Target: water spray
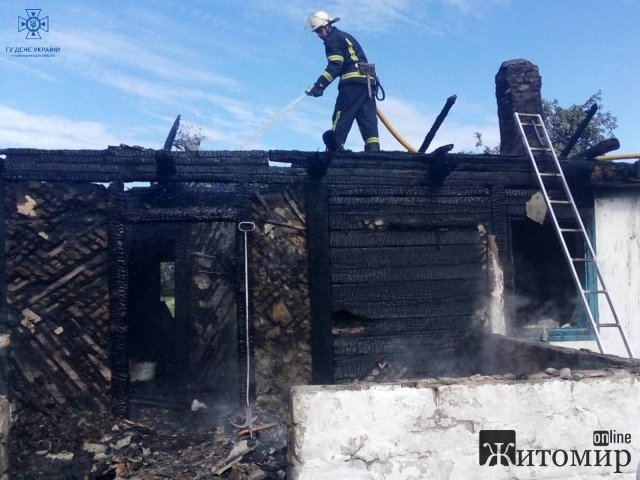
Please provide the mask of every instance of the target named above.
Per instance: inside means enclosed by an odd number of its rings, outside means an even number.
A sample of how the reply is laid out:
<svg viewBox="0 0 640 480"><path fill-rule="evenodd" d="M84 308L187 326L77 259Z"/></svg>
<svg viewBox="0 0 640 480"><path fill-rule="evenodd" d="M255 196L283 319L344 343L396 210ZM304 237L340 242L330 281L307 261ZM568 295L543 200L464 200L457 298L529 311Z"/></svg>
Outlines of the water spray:
<svg viewBox="0 0 640 480"><path fill-rule="evenodd" d="M248 138L239 146L238 150L243 150L250 145L258 138L264 133L272 127L286 114L291 110L308 95L308 93L312 87L308 87L303 94L296 98L280 111L278 112L266 122L259 128Z"/></svg>

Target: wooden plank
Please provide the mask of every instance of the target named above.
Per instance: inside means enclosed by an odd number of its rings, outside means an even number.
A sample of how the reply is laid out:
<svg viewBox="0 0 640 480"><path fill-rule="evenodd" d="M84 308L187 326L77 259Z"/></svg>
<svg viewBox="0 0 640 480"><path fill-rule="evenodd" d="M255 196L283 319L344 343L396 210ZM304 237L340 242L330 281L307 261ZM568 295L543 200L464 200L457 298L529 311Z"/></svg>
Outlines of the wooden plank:
<svg viewBox="0 0 640 480"><path fill-rule="evenodd" d="M395 247L336 248L331 248L331 262L333 270L356 268L370 268L401 265L429 266L434 265L446 265L452 263L467 263L472 262L481 263L485 262L485 247L481 244L473 244L469 245L435 245L409 246L401 248Z"/></svg>
<svg viewBox="0 0 640 480"><path fill-rule="evenodd" d="M435 185L415 186L402 186L372 185L368 186L358 185L335 185L330 188L330 199L337 197L348 197L350 196L363 197L371 196L376 197L425 197L429 196L438 198L464 196L476 196L480 197L489 195L489 188L481 186L456 187Z"/></svg>
<svg viewBox="0 0 640 480"><path fill-rule="evenodd" d="M424 212L420 214L404 214L396 213L372 215L356 214L331 215L330 227L332 231L359 230L422 230L441 227L446 228L475 226L486 221L489 211L476 212L461 212L437 213Z"/></svg>
<svg viewBox="0 0 640 480"><path fill-rule="evenodd" d="M533 173L504 171L496 172L475 172L461 171L463 172L454 171L443 180L443 185L516 185L520 186L537 185L537 180Z"/></svg>
<svg viewBox="0 0 640 480"><path fill-rule="evenodd" d="M331 231L330 239L332 248L371 247L415 246L420 245L465 245L476 244L480 242L478 231L472 228L444 228L425 231L411 231L407 232L393 231Z"/></svg>
<svg viewBox="0 0 640 480"><path fill-rule="evenodd" d="M113 181L130 182L156 182L160 178L150 169L143 172L132 171L122 168L112 171L102 167L97 167L86 172L77 170L74 166L54 168L55 164L51 170L44 170L23 168L19 170L5 172L6 180L19 181L34 180L51 182L60 181L70 182L75 181L100 182L108 183ZM265 172L261 174L253 174L217 173L205 168L202 172L178 171L171 179L177 182L209 182L232 183L260 183L281 184L299 184L305 181L305 173L293 171L278 174L269 172ZM287 170L281 168L281 173Z"/></svg>
<svg viewBox="0 0 640 480"><path fill-rule="evenodd" d="M452 280L412 281L340 284L334 284L332 290L334 305L334 310L346 308L340 303L380 303L392 301L400 302L423 301L428 301L438 303L453 301L468 300L482 292L477 279L467 279L459 280Z"/></svg>
<svg viewBox="0 0 640 480"><path fill-rule="evenodd" d="M462 265L450 265L446 266L438 265L427 268L410 266L411 267L385 267L373 269L354 269L335 271L331 274L333 283L356 283L380 281L401 281L458 279L473 278L484 278L485 274L480 266L473 264L464 264Z"/></svg>
<svg viewBox="0 0 640 480"><path fill-rule="evenodd" d="M414 155L406 153L388 152L382 152L372 155L365 152L356 152L352 153L333 153L329 167L336 172L350 170L366 170L391 171L427 169L433 158L423 155Z"/></svg>
<svg viewBox="0 0 640 480"><path fill-rule="evenodd" d="M188 207L178 208L174 207L172 208L144 208L132 210L127 210L124 214L124 221L132 223L155 222L171 222L188 221L192 222L207 221L236 221L238 214L236 209L232 208L200 207Z"/></svg>
<svg viewBox="0 0 640 480"><path fill-rule="evenodd" d="M420 215L441 214L454 213L472 215L478 215L489 211L489 203L473 204L466 205L462 204L453 204L442 202L444 203L436 203L420 205L355 205L348 206L342 205L336 205L330 206L329 211L331 216L338 215L365 216L369 217L379 215L385 216L402 215Z"/></svg>
<svg viewBox="0 0 640 480"><path fill-rule="evenodd" d="M397 335L428 332L436 336L440 330L447 330L466 331L470 328L471 319L467 316L443 316L428 318L421 317L389 319L388 318L376 319L369 319L347 315L346 316L341 312L334 312L334 324L333 331L341 334L346 337L352 335L363 336L384 335ZM335 318L341 318L342 320L335 320ZM353 320L345 320L350 317Z"/></svg>
<svg viewBox="0 0 640 480"><path fill-rule="evenodd" d="M362 304L348 306L350 313L354 315L371 319L390 319L413 318L431 318L447 316L452 317L469 317L474 315L477 306L471 303L444 303L426 302L422 304L418 304L404 305L390 302L382 305Z"/></svg>
<svg viewBox="0 0 640 480"><path fill-rule="evenodd" d="M359 175L355 174L342 176L334 176L326 180L329 186L349 185L354 185L359 186L364 185L387 186L418 186L427 185L430 183L428 177L424 172L413 174L405 177L392 175L387 177L381 176L372 177Z"/></svg>
<svg viewBox="0 0 640 480"><path fill-rule="evenodd" d="M456 165L456 172L485 172L489 173L512 172L516 172L529 174L533 173L533 169L530 163L512 162L507 162L503 161L493 162L458 162Z"/></svg>
<svg viewBox="0 0 640 480"><path fill-rule="evenodd" d="M348 337L337 336L334 340L334 349L336 356L348 355L387 354L401 353L409 351L415 351L427 349L438 349L454 347L460 344L464 337L463 333L453 330L441 330L437 335L432 333L423 334L376 336Z"/></svg>
<svg viewBox="0 0 640 480"><path fill-rule="evenodd" d="M479 289L475 289L468 291L449 291L445 293L437 294L412 295L399 292L395 294L390 293L383 297L374 298L370 296L355 297L349 296L344 296L334 299L333 306L336 309L343 309L347 312L357 308L365 308L372 309L376 308L387 309L394 307L412 309L414 310L422 308L426 311L432 306L443 305L454 305L464 303L471 304L478 303L482 300L479 294Z"/></svg>
<svg viewBox="0 0 640 480"><path fill-rule="evenodd" d="M47 162L57 163L63 166L67 165L98 164L125 165L143 165L154 166L156 162L156 156L161 153L167 155L166 151L124 146L125 147L110 147L104 150L51 150L29 149L6 149L1 151L7 156L6 160L7 164L20 163L26 163L37 164ZM175 163L183 165L204 165L213 166L227 163L231 164L258 165L266 166L268 162L268 154L264 151L191 151L189 152L169 152Z"/></svg>
<svg viewBox="0 0 640 480"><path fill-rule="evenodd" d="M440 206L462 206L466 208L481 207L489 207L489 196L464 196L460 195L450 196L404 196L390 197L386 196L380 197L364 196L366 197L354 196L330 196L329 203L333 210L340 211L341 208L373 207L382 208L399 207L414 207L423 209L427 209Z"/></svg>

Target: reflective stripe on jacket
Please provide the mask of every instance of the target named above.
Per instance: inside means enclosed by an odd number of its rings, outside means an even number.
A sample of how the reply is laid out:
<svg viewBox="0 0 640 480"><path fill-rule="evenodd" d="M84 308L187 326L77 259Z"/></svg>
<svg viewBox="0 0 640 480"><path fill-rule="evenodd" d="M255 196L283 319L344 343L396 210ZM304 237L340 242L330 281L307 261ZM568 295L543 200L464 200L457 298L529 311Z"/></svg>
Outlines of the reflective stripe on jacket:
<svg viewBox="0 0 640 480"><path fill-rule="evenodd" d="M367 63L367 59L362 48L355 38L349 34L333 27L324 43L326 55L328 63L325 69L316 82L324 89L337 77L341 78L340 83L347 82L353 82L366 83L366 76L358 73L358 63L361 62Z"/></svg>

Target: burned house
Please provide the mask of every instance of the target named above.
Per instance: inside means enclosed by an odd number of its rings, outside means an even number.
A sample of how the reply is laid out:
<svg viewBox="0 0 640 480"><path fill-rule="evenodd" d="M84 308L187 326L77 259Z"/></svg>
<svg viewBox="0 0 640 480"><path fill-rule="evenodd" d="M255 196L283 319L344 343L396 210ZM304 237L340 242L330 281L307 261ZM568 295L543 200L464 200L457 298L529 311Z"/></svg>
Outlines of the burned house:
<svg viewBox="0 0 640 480"><path fill-rule="evenodd" d="M189 412L196 402L207 405L213 425L251 404L284 415L291 386L502 374L524 377L551 368L593 369L615 367L637 368L635 362L612 356L549 346L548 342L593 341L552 225L545 218L536 177L513 132L512 112L539 113L540 88L538 71L527 62L505 63L496 80L504 152L500 155L267 151L235 152L176 152L124 146L80 151L2 149L0 248L3 329L11 344L3 349L7 372L6 391L15 411L9 449L18 475L29 463L28 455L77 450L85 439L99 440L114 418L138 418L147 407ZM602 164L588 158L563 158L563 168L586 226L595 232L595 200L633 191L640 179L635 164ZM580 255L585 246L576 243L571 254ZM570 211L559 208L558 216L570 218Z"/></svg>

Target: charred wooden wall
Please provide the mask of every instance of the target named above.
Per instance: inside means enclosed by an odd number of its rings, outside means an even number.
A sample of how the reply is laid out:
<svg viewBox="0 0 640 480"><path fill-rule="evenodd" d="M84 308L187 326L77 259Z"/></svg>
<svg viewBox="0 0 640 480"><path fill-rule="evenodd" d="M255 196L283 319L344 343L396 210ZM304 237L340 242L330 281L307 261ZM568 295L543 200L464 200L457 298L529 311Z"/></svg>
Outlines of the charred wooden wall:
<svg viewBox="0 0 640 480"><path fill-rule="evenodd" d="M487 246L485 232L495 238L508 290L514 281L511 263L511 221L527 219L526 202L539 190L527 159L507 156L451 155L443 157L382 154L373 157L362 154L337 155L313 172L307 186L307 202L315 381L326 382L387 378L380 370L416 376L474 374L473 356L468 343L483 326L483 308L488 298ZM590 218L592 193L582 169L569 168L567 176L572 184L579 186L576 197L584 218ZM557 210L558 216L570 218L570 210Z"/></svg>
<svg viewBox="0 0 640 480"><path fill-rule="evenodd" d="M446 163L433 164L415 157L402 161L390 156L376 161L370 158L342 159L334 158L322 181L326 200L329 232L325 255L329 256L331 308L330 319L325 319L331 330L331 359L327 357L324 362L332 362L325 375L325 381L344 381L374 377L381 369L390 368L409 376L437 375L459 370L460 351L469 332L473 329L474 313L481 305L486 291L485 241L477 226L491 223L491 191L485 182L464 181L455 186L448 185L451 176Z"/></svg>
<svg viewBox="0 0 640 480"><path fill-rule="evenodd" d="M84 422L97 428L109 419L111 398L109 392L111 378L107 264L107 212L106 189L100 185L87 184L24 182L9 182L5 185L7 306L8 316L3 327L10 333L12 341L8 376L10 397L18 409L14 430L40 428L44 431L62 418L72 424L82 417ZM60 428L55 436L45 439L56 444L72 440L74 433ZM28 443L44 440L21 435L18 451Z"/></svg>
<svg viewBox="0 0 640 480"><path fill-rule="evenodd" d="M291 386L311 383L311 329L307 257L306 220L304 197L302 186L274 187L255 192L252 203L253 219L257 228L252 234L251 264L252 278L251 290L254 308L254 348L256 368L255 375L256 397L261 406L282 409L288 404L288 393Z"/></svg>
<svg viewBox="0 0 640 480"><path fill-rule="evenodd" d="M466 333L475 327L475 313L486 297L485 240L478 225L495 238L509 284L510 220L525 218L525 203L537 189L528 161L522 157L473 155L426 156L392 152L373 155L346 153L330 157L321 153L289 152L222 152L170 153L127 147L98 151L58 151L6 150L2 175L8 185L28 179L51 181L61 179L84 182L82 189L105 191L86 182L161 181L168 185L197 181L220 185L238 185L252 204L253 214L244 213L241 218L253 218L259 228L252 236L252 293L254 352L261 360L257 394L265 396L309 376L309 341L315 381L325 382L366 377L380 362L395 362L417 376L465 368L460 352L465 346ZM143 206L128 205L115 221L122 231L127 225L169 222L237 222L240 218L230 204L220 204L196 191L187 203L175 203L170 196ZM56 201L68 220L93 209L106 214L106 198L94 199L90 209L69 192ZM568 165L568 177L584 191L583 207L589 210L592 164L576 162ZM195 328L204 336L192 351L202 359L210 358L209 343L212 328L204 323ZM17 226L13 190L6 190L8 227ZM38 230L33 237L39 242L38 255L46 255L48 242ZM7 260L7 275L19 275L21 264ZM127 382L126 363L112 360L123 368L117 373L118 383ZM309 255L311 292L307 298L305 254ZM225 297L218 291L206 289L193 295ZM105 324L91 325L106 335L100 344L109 347ZM100 322L109 315L109 305L103 296ZM290 168L269 167L268 160L292 163ZM9 260L18 244L10 242L7 233ZM174 165L170 172L159 169L160 161ZM44 192L51 184L38 183L31 187ZM55 263L56 275L64 275L65 266ZM54 229L60 224L47 217L44 221ZM17 291L10 278L8 296ZM101 233L106 226L94 222L93 227ZM283 362L300 366L282 370ZM35 268L32 277L46 275ZM118 286L111 297L123 295ZM113 197L122 203L122 190ZM236 252L241 238L236 231ZM90 248L87 259L97 255ZM115 262L113 269L127 268ZM308 324L309 309L314 319Z"/></svg>

